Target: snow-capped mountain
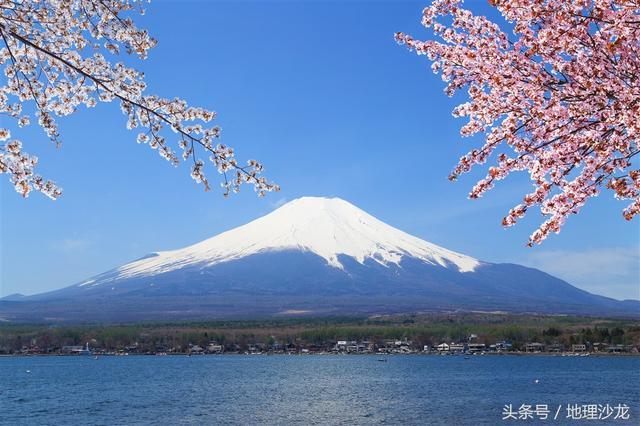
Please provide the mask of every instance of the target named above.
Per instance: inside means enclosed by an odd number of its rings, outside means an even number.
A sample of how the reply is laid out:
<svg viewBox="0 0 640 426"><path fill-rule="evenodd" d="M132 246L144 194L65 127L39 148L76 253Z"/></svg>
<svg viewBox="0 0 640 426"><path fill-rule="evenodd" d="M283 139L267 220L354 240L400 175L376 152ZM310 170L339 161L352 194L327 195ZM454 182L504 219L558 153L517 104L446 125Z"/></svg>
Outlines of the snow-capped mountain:
<svg viewBox="0 0 640 426"><path fill-rule="evenodd" d="M480 264L478 260L443 248L405 233L384 223L344 200L337 198L303 197L290 202L270 213L249 223L182 249L153 253L117 269L114 275L95 280L89 280L78 285L98 285L106 281L139 277L148 277L188 267L204 268L262 253L292 250L312 253L324 259L331 268L345 269L338 256L347 256L362 264L369 259L384 266L399 265L403 257L411 257L429 264L456 269L461 272L471 272Z"/></svg>
<svg viewBox="0 0 640 426"><path fill-rule="evenodd" d="M384 223L346 201L337 198L303 197L290 202L268 214L249 223L181 249L157 252L61 290L16 300L0 301L0 317L17 320L28 319L110 320L263 316L297 314L320 315L368 314L448 310L493 310L620 315L640 315L640 303L628 301L622 302L587 293L541 271L512 264L491 264L444 248L410 235Z"/></svg>

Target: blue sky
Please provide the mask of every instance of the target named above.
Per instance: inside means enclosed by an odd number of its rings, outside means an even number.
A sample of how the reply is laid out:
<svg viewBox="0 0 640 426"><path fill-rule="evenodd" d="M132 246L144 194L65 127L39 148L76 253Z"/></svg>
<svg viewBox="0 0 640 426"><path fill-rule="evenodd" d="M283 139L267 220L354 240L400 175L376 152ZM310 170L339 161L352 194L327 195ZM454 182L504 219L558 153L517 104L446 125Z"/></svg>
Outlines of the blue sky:
<svg viewBox="0 0 640 426"><path fill-rule="evenodd" d="M116 104L105 104L60 120L64 144L56 151L37 127L12 132L25 142L25 149L40 156L40 173L55 179L66 191L55 203L38 194L23 201L4 178L0 183L1 211L0 296L17 292L31 294L69 285L153 251L180 248L263 215L285 202L304 195L337 196L349 201L395 227L435 243L487 261L520 263L540 268L589 291L617 298L640 298L640 229L638 220L626 223L619 214L624 205L607 192L590 203L579 216L571 218L560 234L551 236L542 246L526 248L527 237L542 219L536 211L514 228L503 230L499 221L531 186L526 175L512 176L480 200L468 201L467 192L484 170L478 170L451 184L446 178L459 157L480 140L460 138L458 132L464 121L451 117L451 109L462 100L445 97L441 79L430 72L429 62L393 42L395 30L427 38L427 31L420 26L421 11L427 2L399 1L301 1L219 2L153 1L139 23L160 41L148 60L138 66L145 71L151 92L164 96L181 96L193 104L217 110L224 143L234 146L240 159L257 158L267 166L267 175L282 185L282 191L259 200L250 188L226 201L219 193L206 193L190 179L188 167L173 168L146 146L137 144ZM484 0L466 3L475 12L492 14Z"/></svg>

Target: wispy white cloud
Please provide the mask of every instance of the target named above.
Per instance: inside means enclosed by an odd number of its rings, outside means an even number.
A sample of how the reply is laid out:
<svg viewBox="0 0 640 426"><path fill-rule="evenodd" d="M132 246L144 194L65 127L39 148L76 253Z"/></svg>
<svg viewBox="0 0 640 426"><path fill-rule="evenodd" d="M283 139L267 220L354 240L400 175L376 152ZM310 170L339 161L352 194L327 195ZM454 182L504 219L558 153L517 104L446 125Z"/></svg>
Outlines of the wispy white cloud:
<svg viewBox="0 0 640 426"><path fill-rule="evenodd" d="M590 292L618 299L640 299L640 246L615 247L595 249L575 250L552 250L532 253L519 261L523 264L539 269L565 280L574 285Z"/></svg>
<svg viewBox="0 0 640 426"><path fill-rule="evenodd" d="M65 253L70 253L80 251L86 249L92 245L92 241L88 239L84 238L66 238L52 243L52 248L57 251Z"/></svg>

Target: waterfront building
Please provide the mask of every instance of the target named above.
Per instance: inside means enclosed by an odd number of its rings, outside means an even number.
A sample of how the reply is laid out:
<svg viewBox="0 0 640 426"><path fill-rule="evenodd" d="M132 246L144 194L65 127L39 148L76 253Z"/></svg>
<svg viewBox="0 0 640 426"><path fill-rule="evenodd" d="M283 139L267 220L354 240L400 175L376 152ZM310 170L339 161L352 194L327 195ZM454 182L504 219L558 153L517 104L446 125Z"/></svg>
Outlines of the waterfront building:
<svg viewBox="0 0 640 426"><path fill-rule="evenodd" d="M526 344L526 352L544 352L545 350L545 345L541 343L537 342L534 342Z"/></svg>

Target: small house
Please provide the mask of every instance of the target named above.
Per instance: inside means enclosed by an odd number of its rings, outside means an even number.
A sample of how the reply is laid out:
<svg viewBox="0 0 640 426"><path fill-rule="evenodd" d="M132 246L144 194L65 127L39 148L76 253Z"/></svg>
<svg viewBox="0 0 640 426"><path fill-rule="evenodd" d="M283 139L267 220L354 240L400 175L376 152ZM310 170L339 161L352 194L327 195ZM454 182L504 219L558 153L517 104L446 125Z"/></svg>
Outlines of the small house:
<svg viewBox="0 0 640 426"><path fill-rule="evenodd" d="M585 344L573 344L572 347L572 352L586 352L587 348Z"/></svg>
<svg viewBox="0 0 640 426"><path fill-rule="evenodd" d="M534 342L526 344L526 352L544 352L545 350L545 345L541 343L537 342Z"/></svg>

